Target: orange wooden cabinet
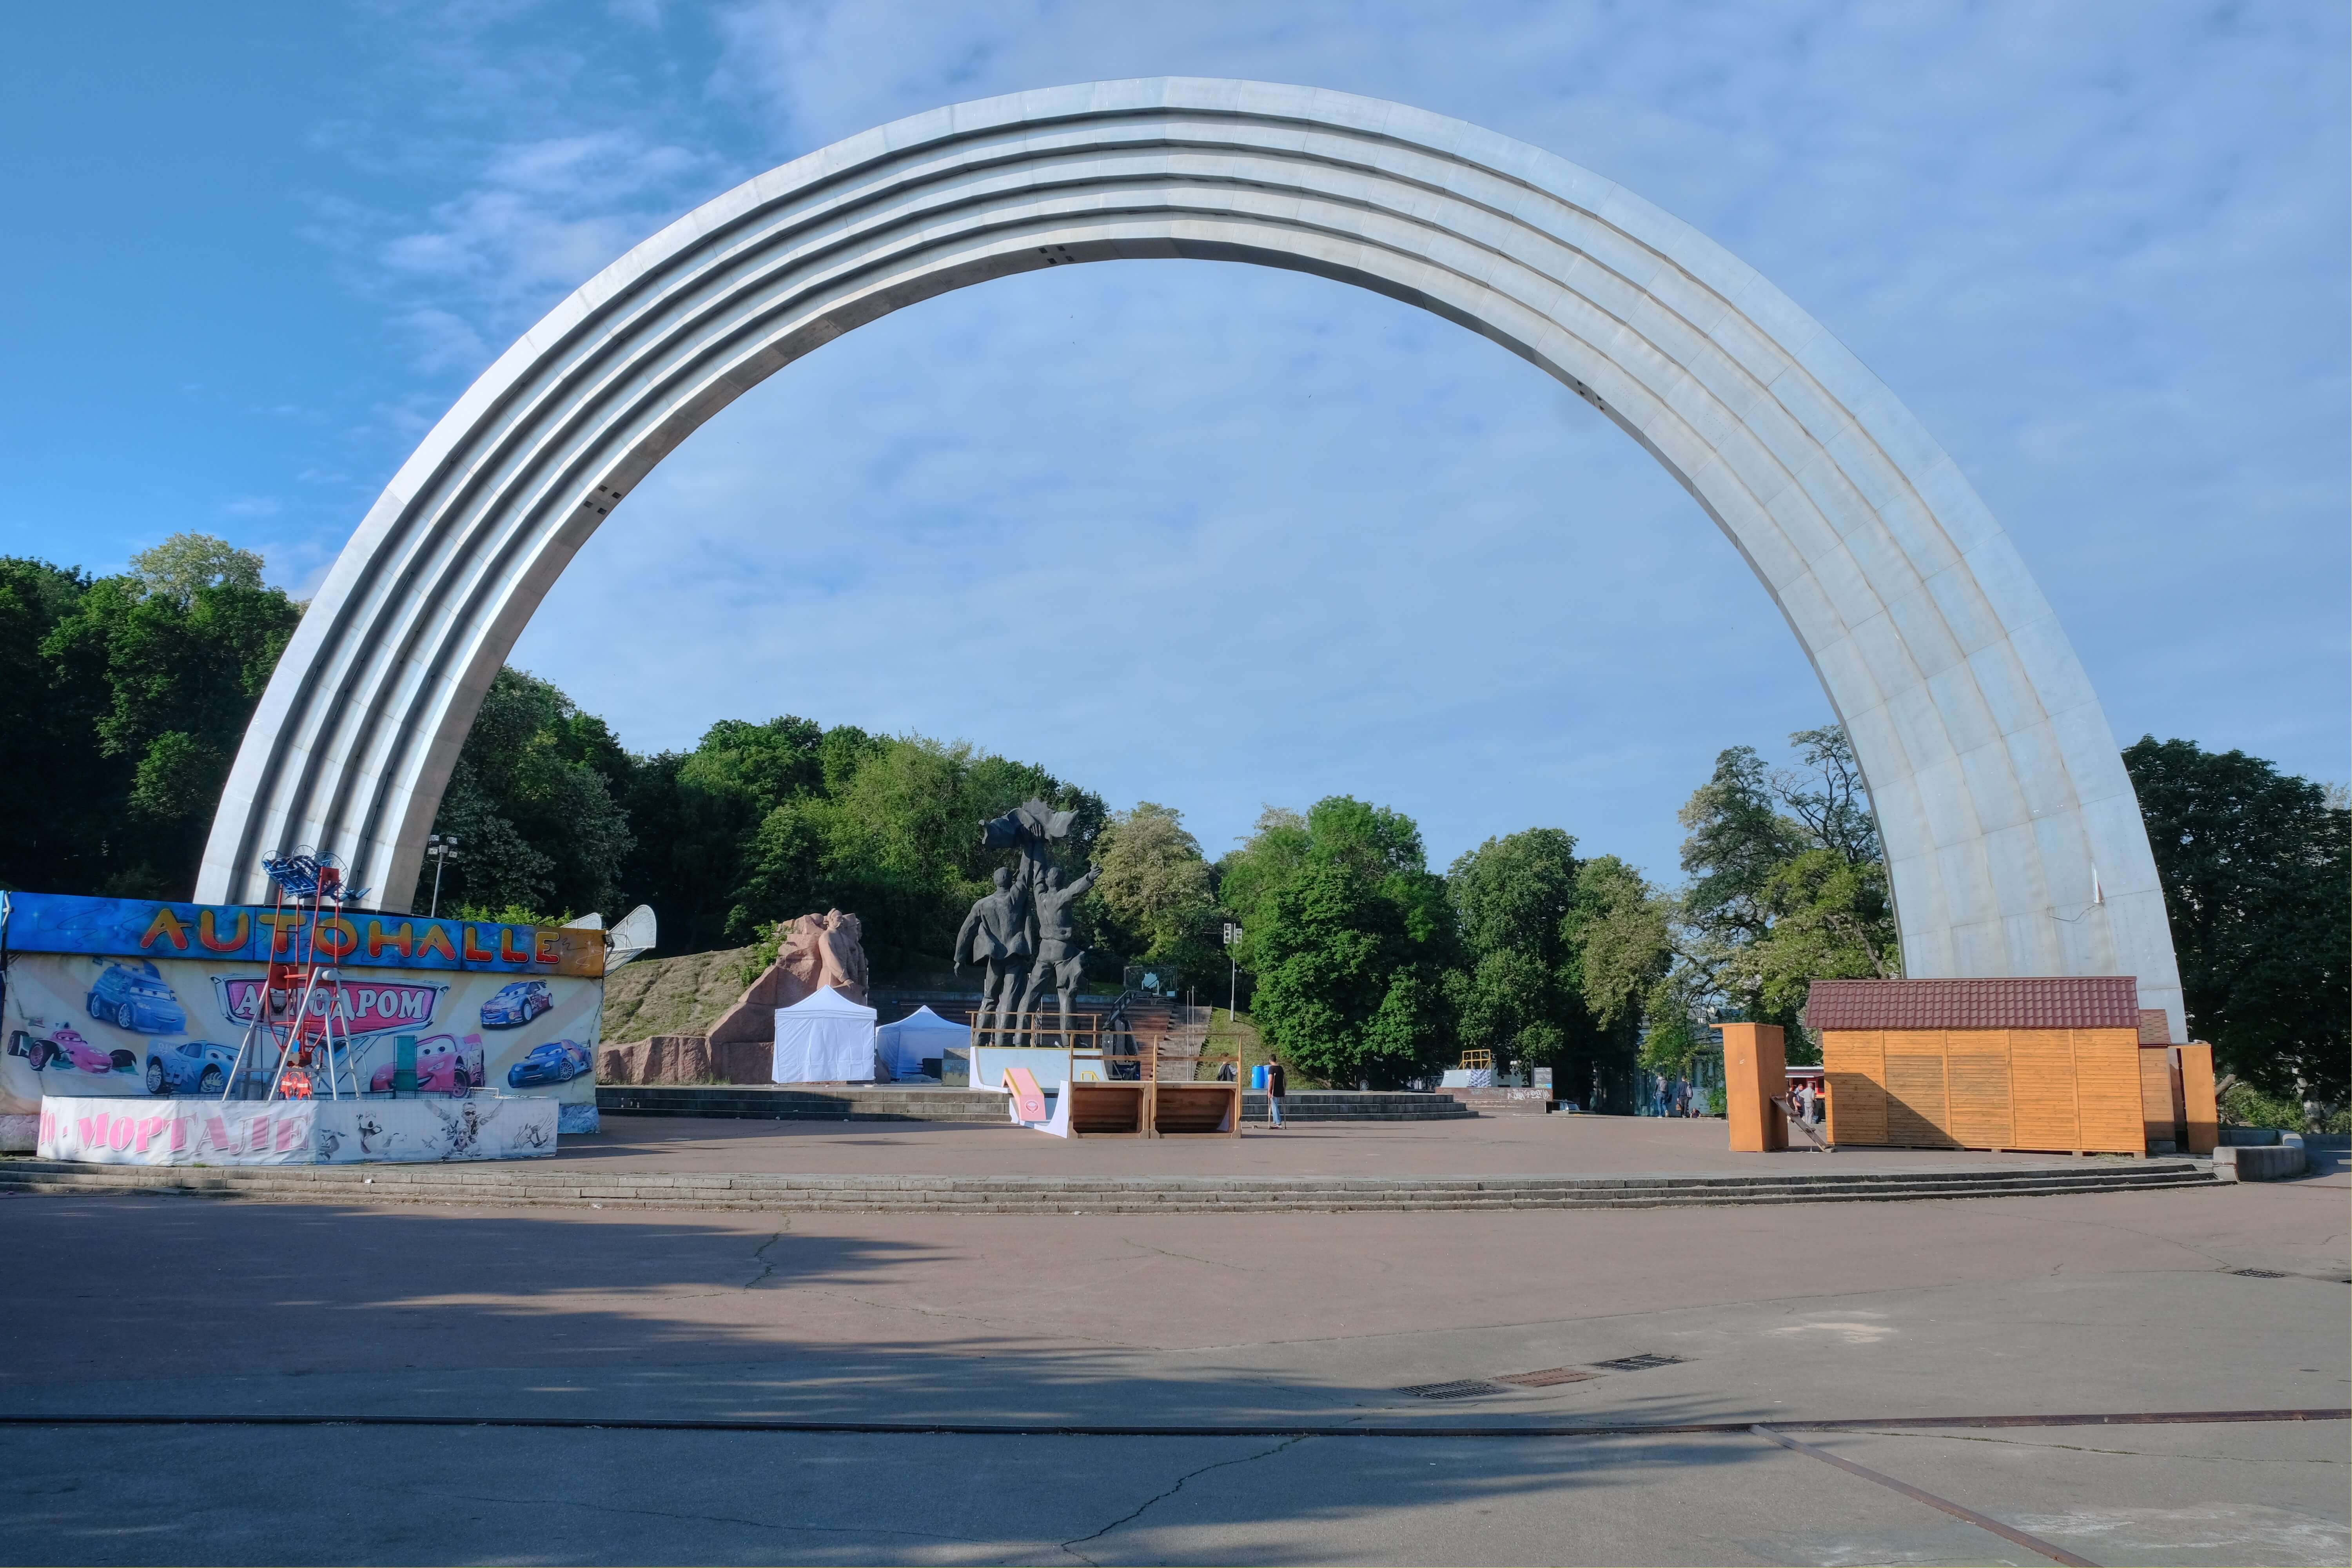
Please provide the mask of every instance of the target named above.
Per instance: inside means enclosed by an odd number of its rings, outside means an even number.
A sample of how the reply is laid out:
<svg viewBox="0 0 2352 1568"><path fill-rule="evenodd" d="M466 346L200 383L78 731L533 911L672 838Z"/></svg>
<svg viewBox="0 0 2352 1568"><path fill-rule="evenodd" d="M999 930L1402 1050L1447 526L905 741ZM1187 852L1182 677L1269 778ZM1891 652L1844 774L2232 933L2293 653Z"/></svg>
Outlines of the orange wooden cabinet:
<svg viewBox="0 0 2352 1568"><path fill-rule="evenodd" d="M2200 1042L2178 1047L2185 1115L2187 1139L2186 1152L2197 1155L2210 1155L2218 1143L2218 1121L2212 1046Z"/></svg>
<svg viewBox="0 0 2352 1568"><path fill-rule="evenodd" d="M1723 1037L1727 1111L1731 1152L1777 1152L1787 1149L1787 1121L1771 1099L1786 1093L1786 1059L1783 1030L1775 1025L1726 1024L1719 1026Z"/></svg>

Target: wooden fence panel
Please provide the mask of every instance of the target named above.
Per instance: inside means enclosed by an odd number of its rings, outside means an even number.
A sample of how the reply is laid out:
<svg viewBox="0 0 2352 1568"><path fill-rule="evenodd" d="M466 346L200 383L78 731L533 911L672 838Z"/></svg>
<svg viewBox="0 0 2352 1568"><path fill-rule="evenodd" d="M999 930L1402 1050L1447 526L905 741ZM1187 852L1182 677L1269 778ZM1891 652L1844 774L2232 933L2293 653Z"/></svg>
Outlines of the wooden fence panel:
<svg viewBox="0 0 2352 1568"><path fill-rule="evenodd" d="M1939 1031L1890 1031L1885 1033L1887 1143L1897 1146L1951 1147L1946 1069L1945 1036Z"/></svg>
<svg viewBox="0 0 2352 1568"><path fill-rule="evenodd" d="M1824 1031L1822 1037L1824 1074L1828 1088L1828 1137L1832 1145L1883 1146L1888 1142L1883 1035L1874 1031Z"/></svg>
<svg viewBox="0 0 2352 1568"><path fill-rule="evenodd" d="M1952 1031L1946 1036L1947 1074L1949 1116L1947 1128L1953 1142L1965 1148L2004 1149L2013 1146L2011 1070L2009 1036L2005 1030Z"/></svg>
<svg viewBox="0 0 2352 1568"><path fill-rule="evenodd" d="M2063 1029L2009 1030L2014 1148L2037 1151L2073 1152L2082 1148L2076 1105L2076 1061L2071 1031Z"/></svg>
<svg viewBox="0 0 2352 1568"><path fill-rule="evenodd" d="M2116 1028L2071 1030L2074 1047L2081 1147L2086 1152L2145 1153L2147 1146L2138 1059L2137 1030Z"/></svg>

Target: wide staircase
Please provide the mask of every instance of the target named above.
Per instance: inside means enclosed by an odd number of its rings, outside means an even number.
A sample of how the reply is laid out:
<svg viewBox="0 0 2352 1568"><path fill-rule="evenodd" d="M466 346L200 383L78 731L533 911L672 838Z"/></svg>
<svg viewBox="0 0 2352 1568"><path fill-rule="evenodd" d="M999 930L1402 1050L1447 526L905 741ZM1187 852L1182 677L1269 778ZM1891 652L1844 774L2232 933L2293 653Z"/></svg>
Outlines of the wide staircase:
<svg viewBox="0 0 2352 1568"><path fill-rule="evenodd" d="M999 1090L919 1085L825 1088L750 1085L598 1085L596 1094L600 1114L754 1120L896 1121L1003 1122L1006 1119L1006 1098Z"/></svg>
<svg viewBox="0 0 2352 1568"><path fill-rule="evenodd" d="M1284 1097L1285 1123L1400 1121L1475 1119L1480 1112L1456 1098L1444 1093L1399 1091L1292 1090ZM1258 1092L1245 1092L1242 1100L1244 1123L1269 1121L1268 1096Z"/></svg>
<svg viewBox="0 0 2352 1568"><path fill-rule="evenodd" d="M719 1211L985 1214L1124 1214L1614 1209L2055 1195L2213 1185L2210 1166L2185 1159L2084 1160L2060 1166L1950 1168L1910 1172L1649 1175L1348 1177L1329 1176L1123 1176L671 1174L530 1163L218 1168L97 1166L21 1158L0 1159L0 1194L148 1194L323 1204L423 1204Z"/></svg>

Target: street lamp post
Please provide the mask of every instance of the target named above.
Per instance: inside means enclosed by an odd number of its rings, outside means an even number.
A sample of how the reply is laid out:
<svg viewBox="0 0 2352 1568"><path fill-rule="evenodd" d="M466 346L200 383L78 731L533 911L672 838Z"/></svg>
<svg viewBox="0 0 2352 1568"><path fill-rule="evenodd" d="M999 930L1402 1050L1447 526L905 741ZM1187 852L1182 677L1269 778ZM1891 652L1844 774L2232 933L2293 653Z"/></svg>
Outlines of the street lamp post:
<svg viewBox="0 0 2352 1568"><path fill-rule="evenodd" d="M1243 935L1243 928L1237 923L1228 921L1223 924L1223 938L1229 958L1229 1024L1236 1023L1237 1003L1237 964L1232 951Z"/></svg>
<svg viewBox="0 0 2352 1568"><path fill-rule="evenodd" d="M458 850L458 841L453 837L428 835L425 855L435 862L436 869L429 918L437 918L437 905L443 872L448 861L461 858Z"/></svg>

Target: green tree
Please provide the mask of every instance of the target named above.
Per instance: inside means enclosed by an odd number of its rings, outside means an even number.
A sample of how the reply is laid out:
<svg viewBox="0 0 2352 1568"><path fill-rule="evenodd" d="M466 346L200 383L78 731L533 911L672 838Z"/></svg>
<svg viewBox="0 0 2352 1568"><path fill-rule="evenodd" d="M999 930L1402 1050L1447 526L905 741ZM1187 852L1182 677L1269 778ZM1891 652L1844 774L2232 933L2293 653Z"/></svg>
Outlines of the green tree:
<svg viewBox="0 0 2352 1568"><path fill-rule="evenodd" d="M1568 934L1579 877L1574 837L1557 828L1538 828L1486 841L1456 859L1447 873L1447 890L1456 916L1467 967L1454 973L1449 984L1464 1046L1494 1049L1499 1057L1564 1068L1572 1043L1589 1047L1591 1025L1575 984Z"/></svg>
<svg viewBox="0 0 2352 1568"><path fill-rule="evenodd" d="M1303 821L1304 846L1289 837L1302 830L1284 816L1267 825L1282 840L1244 849L1272 851L1255 868L1261 872L1303 848L1295 863L1281 864L1280 877L1263 877L1248 918L1256 979L1255 1016L1262 1034L1286 1061L1322 1081L1393 1084L1434 1063L1453 1038L1444 976L1458 962L1459 943L1443 879L1428 872L1417 827L1409 817L1344 796L1318 802Z"/></svg>
<svg viewBox="0 0 2352 1568"><path fill-rule="evenodd" d="M1897 937L1880 845L1849 742L1842 731L1832 727L1791 734L1804 769L1772 773L1750 746L1732 747L1719 754L1714 773L1678 814L1687 830L1681 864L1689 879L1673 910L1674 967L1652 992L1659 1020L1727 1009L1747 1019L1789 1027L1792 1061L1811 1054L1797 1026L1812 979L1895 976L1900 973ZM1671 1049L1684 1036L1678 1024L1662 1038Z"/></svg>
<svg viewBox="0 0 2352 1568"><path fill-rule="evenodd" d="M236 547L215 536L183 531L131 558L130 573L147 595L187 607L200 590L210 587L235 587L257 592L263 589L264 557Z"/></svg>
<svg viewBox="0 0 2352 1568"><path fill-rule="evenodd" d="M1212 872L1194 837L1184 829L1180 811L1150 802L1141 802L1129 811L1111 816L1095 847L1102 874L1091 895L1132 939L1138 958L1176 964L1187 973L1200 967L1206 953L1202 932L1216 917Z"/></svg>
<svg viewBox="0 0 2352 1568"><path fill-rule="evenodd" d="M2346 1097L2352 978L2347 976L2347 931L2352 929L2352 816L2320 785L2238 751L2214 753L2181 739L2158 742L2149 734L2124 751L2164 891L2191 1034L2211 1042L2227 1070L2273 1095L2292 1093L2334 1106Z"/></svg>
<svg viewBox="0 0 2352 1568"><path fill-rule="evenodd" d="M1233 955L1239 967L1255 973L1259 966L1257 911L1271 895L1286 886L1307 861L1311 841L1307 817L1292 810L1268 805L1264 808L1248 840L1221 858L1214 870L1219 901L1243 925L1243 936Z"/></svg>
<svg viewBox="0 0 2352 1568"><path fill-rule="evenodd" d="M1610 1098L1628 1090L1627 1073L1636 1059L1653 1071L1683 1072L1696 1044L1688 1001L1664 986L1673 964L1672 927L1675 901L1652 887L1637 869L1613 855L1580 863L1572 904L1562 924L1570 983L1591 1021L1596 1037L1591 1054L1596 1081Z"/></svg>
<svg viewBox="0 0 2352 1568"><path fill-rule="evenodd" d="M459 839L461 858L450 864L442 880L441 905L494 911L530 910L551 918L590 911L617 914L622 900L621 874L635 841L613 780L628 773L630 761L602 721L583 713L554 685L510 667L496 676L456 763L435 822L435 831ZM414 895L420 908L430 899L434 868L427 863Z"/></svg>
<svg viewBox="0 0 2352 1568"><path fill-rule="evenodd" d="M281 591L260 584L260 559L201 536L178 535L143 554L132 574L95 579L34 561L0 562L0 661L8 689L9 736L19 757L38 762L15 769L7 847L0 852L0 878L23 885L129 896L184 897L190 894L217 796L251 712L302 610Z"/></svg>
<svg viewBox="0 0 2352 1568"><path fill-rule="evenodd" d="M709 791L695 853L709 863L727 865L730 903L718 928L729 941L754 942L776 921L835 906L859 914L868 959L878 978L910 977L944 968L958 924L971 900L988 889L991 872L1012 857L982 848L978 825L1033 796L1076 815L1072 835L1060 852L1070 872L1085 864L1107 816L1099 797L1064 783L1042 768L920 737L877 737L846 725L807 736L808 768L771 771L757 789L744 783L728 796L710 785L718 772L698 767L699 752L678 767L681 783ZM730 778L743 779L744 734L715 731L705 742L740 753L728 765ZM743 829L746 803L774 802ZM1093 939L1086 905L1077 911L1081 940Z"/></svg>

